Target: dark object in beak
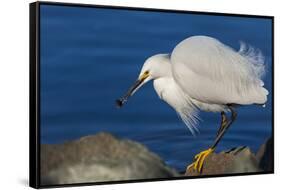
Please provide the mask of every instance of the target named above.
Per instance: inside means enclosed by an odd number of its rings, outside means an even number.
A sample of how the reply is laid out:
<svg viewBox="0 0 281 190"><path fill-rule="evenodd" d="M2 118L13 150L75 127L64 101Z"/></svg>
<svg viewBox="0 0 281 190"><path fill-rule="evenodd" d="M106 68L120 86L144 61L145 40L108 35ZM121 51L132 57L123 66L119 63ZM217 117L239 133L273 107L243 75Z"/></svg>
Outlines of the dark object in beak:
<svg viewBox="0 0 281 190"><path fill-rule="evenodd" d="M141 85L144 80L144 79L142 80L138 79L131 87L124 96L116 100L116 106L119 108L121 108L123 105L129 98L137 88Z"/></svg>

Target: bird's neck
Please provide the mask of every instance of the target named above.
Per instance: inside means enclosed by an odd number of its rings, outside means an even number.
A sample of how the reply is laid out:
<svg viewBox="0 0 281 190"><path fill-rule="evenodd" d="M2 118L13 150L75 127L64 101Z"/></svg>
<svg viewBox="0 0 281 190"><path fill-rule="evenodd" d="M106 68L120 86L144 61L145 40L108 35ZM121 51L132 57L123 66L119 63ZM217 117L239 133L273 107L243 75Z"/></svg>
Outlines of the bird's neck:
<svg viewBox="0 0 281 190"><path fill-rule="evenodd" d="M159 69L157 71L157 75L156 73L157 77L156 78L158 79L163 78L172 77L172 70L171 65L170 58L169 54L161 54L161 58L159 55L157 62L159 63Z"/></svg>
<svg viewBox="0 0 281 190"><path fill-rule="evenodd" d="M178 112L180 112L185 109L191 110L192 108L193 110L193 105L191 101L191 98L186 94L185 94L174 80L173 77L161 77L163 78L155 79L153 83L154 84L154 88L158 95L160 99L164 100L167 103L172 107Z"/></svg>
<svg viewBox="0 0 281 190"><path fill-rule="evenodd" d="M162 78L155 79L153 83L155 91L156 91L158 95L162 100L165 96L169 96L165 98L174 98L172 97L176 94L184 96L184 94L180 87L177 84L174 80L173 77L160 77ZM185 99L185 97L181 97L184 99ZM187 94L186 97L188 97Z"/></svg>

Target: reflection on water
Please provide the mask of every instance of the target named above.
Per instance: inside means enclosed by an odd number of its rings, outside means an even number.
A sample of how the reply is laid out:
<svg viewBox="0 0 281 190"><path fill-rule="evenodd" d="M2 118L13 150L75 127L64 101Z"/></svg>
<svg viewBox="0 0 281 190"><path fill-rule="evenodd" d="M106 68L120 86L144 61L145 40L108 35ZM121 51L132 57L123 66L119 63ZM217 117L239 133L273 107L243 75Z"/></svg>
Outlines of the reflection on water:
<svg viewBox="0 0 281 190"><path fill-rule="evenodd" d="M266 57L267 73L265 80L265 86L271 93L271 21L266 19L247 18L167 13L163 13L72 7L41 5L41 12L41 143L58 143L103 131L110 132L120 137L139 141L161 156L168 164L182 171L195 154L209 146L212 142L218 128L220 116L219 114L201 112L200 135L194 138L172 109L158 98L151 83L145 86L121 109L115 109L115 99L122 95L136 78L145 59L154 54L171 52L177 43L186 38L193 35L208 35L216 38L238 50L240 39L260 49ZM238 118L219 145L218 150L226 149L245 144L255 150L271 135L271 95L266 108L258 106L241 107L238 111Z"/></svg>

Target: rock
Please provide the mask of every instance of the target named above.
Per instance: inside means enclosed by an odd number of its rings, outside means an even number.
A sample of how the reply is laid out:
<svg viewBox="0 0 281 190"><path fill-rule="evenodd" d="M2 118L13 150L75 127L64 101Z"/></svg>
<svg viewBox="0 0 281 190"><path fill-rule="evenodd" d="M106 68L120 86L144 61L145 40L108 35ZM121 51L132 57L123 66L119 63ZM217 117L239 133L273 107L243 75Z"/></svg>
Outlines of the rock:
<svg viewBox="0 0 281 190"><path fill-rule="evenodd" d="M191 168L186 170L185 175L186 176L212 175L243 173L256 172L273 171L272 146L272 140L268 140L265 144L262 145L257 154L253 153L248 147L240 147L231 149L231 150L218 153L213 153L208 156L205 160L201 173L196 172Z"/></svg>
<svg viewBox="0 0 281 190"><path fill-rule="evenodd" d="M258 165L258 162L255 156L250 150L248 147L237 147L239 148L232 149L226 152L217 153L213 153L208 156L205 161L203 167L202 172L201 174L195 171L191 168L190 169L186 171L185 175L189 176L206 175L213 175L224 174L239 173L252 172L256 172L260 171L260 169Z"/></svg>
<svg viewBox="0 0 281 190"><path fill-rule="evenodd" d="M62 184L106 181L125 180L161 178L167 178L180 175L176 171L170 168L155 154L151 152L145 147L139 143L128 140L121 140L107 133L101 133L91 136L87 136L74 141L63 143L65 144L45 145L41 145L41 185Z"/></svg>
<svg viewBox="0 0 281 190"><path fill-rule="evenodd" d="M261 146L256 155L257 158L259 162L259 167L264 171L268 172L272 172L273 170L273 142L272 138L271 138L267 140L266 143Z"/></svg>

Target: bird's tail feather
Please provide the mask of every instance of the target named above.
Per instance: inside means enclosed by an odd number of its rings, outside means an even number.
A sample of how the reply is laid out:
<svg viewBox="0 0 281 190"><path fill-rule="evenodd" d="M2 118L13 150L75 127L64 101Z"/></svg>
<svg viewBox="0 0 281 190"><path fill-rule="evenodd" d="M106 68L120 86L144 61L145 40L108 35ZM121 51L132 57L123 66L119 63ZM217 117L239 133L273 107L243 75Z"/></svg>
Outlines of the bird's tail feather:
<svg viewBox="0 0 281 190"><path fill-rule="evenodd" d="M241 41L240 44L240 48L238 52L239 54L248 60L250 64L247 65L252 68L250 69L252 70L255 77L260 79L261 78L265 75L265 58L260 50L249 45L244 42Z"/></svg>

